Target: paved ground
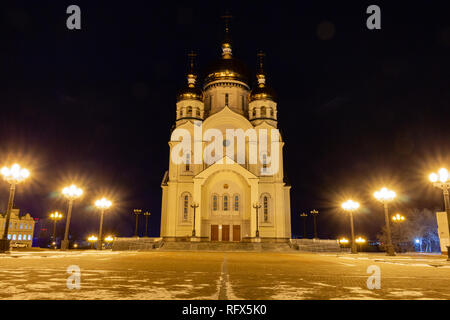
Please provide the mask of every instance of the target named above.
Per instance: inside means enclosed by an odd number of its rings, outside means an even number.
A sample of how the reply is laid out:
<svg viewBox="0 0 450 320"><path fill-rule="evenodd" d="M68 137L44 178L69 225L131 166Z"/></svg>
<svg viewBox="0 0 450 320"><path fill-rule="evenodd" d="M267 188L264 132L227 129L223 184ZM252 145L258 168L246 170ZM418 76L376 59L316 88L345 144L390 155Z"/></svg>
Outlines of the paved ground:
<svg viewBox="0 0 450 320"><path fill-rule="evenodd" d="M42 251L38 252L14 252L8 255L0 255L0 299L198 299L450 299L450 264L443 256L405 256L387 257L381 254L320 254L298 253L208 252L120 252L73 251L68 252ZM367 288L367 268L372 265L379 266L381 273L381 289L371 289ZM67 268L71 265L80 266L80 289L67 289Z"/></svg>

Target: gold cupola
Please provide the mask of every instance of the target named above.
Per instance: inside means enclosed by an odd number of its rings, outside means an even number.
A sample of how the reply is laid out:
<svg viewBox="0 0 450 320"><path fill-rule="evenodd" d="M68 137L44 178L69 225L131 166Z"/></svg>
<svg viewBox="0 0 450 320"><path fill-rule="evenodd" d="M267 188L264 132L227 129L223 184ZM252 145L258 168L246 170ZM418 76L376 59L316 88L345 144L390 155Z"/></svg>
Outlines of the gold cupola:
<svg viewBox="0 0 450 320"><path fill-rule="evenodd" d="M246 86L248 86L248 72L246 66L240 61L233 57L232 48L232 44L230 34L230 26L229 26L231 17L230 15L226 15L222 17L225 22L225 37L223 42L221 46L222 52L222 58L217 60L206 69L204 87L205 89L211 82L232 80L242 82Z"/></svg>
<svg viewBox="0 0 450 320"><path fill-rule="evenodd" d="M187 76L187 86L180 91L177 96L177 101L186 100L196 100L203 101L203 91L196 86L197 76L194 71L194 62L196 55L194 52L188 53L189 63L189 70Z"/></svg>
<svg viewBox="0 0 450 320"><path fill-rule="evenodd" d="M251 92L249 97L249 101L262 100L270 100L275 101L275 93L271 88L267 86L266 81L266 77L263 66L265 54L261 51L257 53L258 61L258 69L256 77L257 79L257 85Z"/></svg>

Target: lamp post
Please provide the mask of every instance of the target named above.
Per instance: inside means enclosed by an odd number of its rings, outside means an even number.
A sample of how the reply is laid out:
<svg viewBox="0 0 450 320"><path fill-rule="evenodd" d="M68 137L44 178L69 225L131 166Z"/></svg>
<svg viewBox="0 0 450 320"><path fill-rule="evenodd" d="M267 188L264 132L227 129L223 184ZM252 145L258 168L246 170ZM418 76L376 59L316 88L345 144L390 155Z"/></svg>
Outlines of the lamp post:
<svg viewBox="0 0 450 320"><path fill-rule="evenodd" d="M192 237L196 237L196 232L195 228L196 222L196 208L200 207L199 206L199 204L194 202L191 206L194 210L193 215L193 224Z"/></svg>
<svg viewBox="0 0 450 320"><path fill-rule="evenodd" d="M360 249L359 251L363 251L361 249L362 243L363 245L366 241L365 239L359 236L356 240L355 240L357 244L358 244Z"/></svg>
<svg viewBox="0 0 450 320"><path fill-rule="evenodd" d="M253 203L253 208L257 209L256 210L256 238L259 238L259 219L258 210L261 208L261 204L257 203L255 203L254 205Z"/></svg>
<svg viewBox="0 0 450 320"><path fill-rule="evenodd" d="M3 167L0 172L2 175L4 180L10 184L10 190L8 204L5 221L5 226L3 234L0 240L0 253L4 253L9 252L10 246L10 241L8 237L10 218L13 207L16 185L22 182L28 178L30 174L28 170L20 167L21 166L17 164L12 164L11 168Z"/></svg>
<svg viewBox="0 0 450 320"><path fill-rule="evenodd" d="M314 221L314 239L318 239L317 232L317 223L316 219L318 214L319 214L319 211L314 209L311 211L309 212L313 215Z"/></svg>
<svg viewBox="0 0 450 320"><path fill-rule="evenodd" d="M52 239L55 244L55 249L56 247L56 225L57 221L61 219L62 218L62 214L56 211L50 214L50 218L54 221L53 234L53 235Z"/></svg>
<svg viewBox="0 0 450 320"><path fill-rule="evenodd" d="M143 213L145 214L144 215L146 219L145 230L145 237L148 237L148 218L151 214L151 213L147 211Z"/></svg>
<svg viewBox="0 0 450 320"><path fill-rule="evenodd" d="M98 238L98 243L97 250L102 250L102 233L103 219L104 213L107 209L111 207L112 203L112 202L105 198L101 198L103 199L100 199L95 202L95 206L99 209L100 209L100 222Z"/></svg>
<svg viewBox="0 0 450 320"><path fill-rule="evenodd" d="M434 173L430 174L429 179L433 184L435 187L439 188L443 191L444 201L445 210L447 214L447 218L449 230L449 242L447 248L448 257L448 261L450 261L450 210L449 189L450 187L449 174L447 170L448 169L442 168L438 171L438 174Z"/></svg>
<svg viewBox="0 0 450 320"><path fill-rule="evenodd" d="M354 229L353 212L358 209L360 205L359 203L352 200L347 200L346 202L342 203L342 207L345 211L349 212L351 229L351 235L352 239L351 246L351 251L352 255L357 253L357 248L355 240Z"/></svg>
<svg viewBox="0 0 450 320"><path fill-rule="evenodd" d="M388 203L393 200L396 196L395 192L384 187L378 191L374 192L374 197L384 205L385 220L388 240L387 238L386 253L389 256L395 256L395 252L392 243L391 233L389 221L388 207Z"/></svg>
<svg viewBox="0 0 450 320"><path fill-rule="evenodd" d="M108 237L105 237L104 241L108 244L112 243L114 241L114 237L110 235L106 236Z"/></svg>
<svg viewBox="0 0 450 320"><path fill-rule="evenodd" d="M97 242L98 238L94 235L90 235L92 236L88 237L88 240L91 244L91 249L95 248L94 247L94 243Z"/></svg>
<svg viewBox="0 0 450 320"><path fill-rule="evenodd" d="M140 213L141 215L142 211L141 209L134 209L133 212L134 213L136 217L135 230L135 235L133 236L138 237L138 217Z"/></svg>
<svg viewBox="0 0 450 320"><path fill-rule="evenodd" d="M399 237L398 248L399 246L400 252L402 252L401 246L402 240L403 233L402 235L402 233L401 222L405 221L405 217L399 213L396 214L392 216L392 221L398 225Z"/></svg>
<svg viewBox="0 0 450 320"><path fill-rule="evenodd" d="M83 190L79 188L74 185L69 186L71 187L67 187L62 190L62 194L68 199L69 203L65 230L64 239L61 243L61 250L67 250L69 247L69 239L68 241L69 229L74 200L78 198L83 194Z"/></svg>
<svg viewBox="0 0 450 320"><path fill-rule="evenodd" d="M306 236L306 220L308 215L305 213L303 212L299 215L302 217L303 221L303 237L305 240Z"/></svg>

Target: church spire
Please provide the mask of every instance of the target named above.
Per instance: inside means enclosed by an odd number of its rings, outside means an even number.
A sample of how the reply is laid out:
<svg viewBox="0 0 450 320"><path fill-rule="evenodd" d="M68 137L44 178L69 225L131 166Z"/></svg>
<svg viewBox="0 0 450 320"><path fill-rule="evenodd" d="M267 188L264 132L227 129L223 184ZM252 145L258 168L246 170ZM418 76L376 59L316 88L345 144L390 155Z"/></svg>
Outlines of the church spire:
<svg viewBox="0 0 450 320"><path fill-rule="evenodd" d="M186 100L193 100L191 99L202 101L203 99L203 93L201 89L196 87L196 83L197 77L195 69L195 59L197 55L194 51L188 52L188 63L187 82L187 86L178 93L177 101Z"/></svg>
<svg viewBox="0 0 450 320"><path fill-rule="evenodd" d="M257 54L258 64L257 70L258 70L256 75L259 87L262 88L265 86L265 80L266 82L265 76L264 69L263 67L265 54L264 52L260 50Z"/></svg>
<svg viewBox="0 0 450 320"><path fill-rule="evenodd" d="M231 39L230 32L230 26L232 17L227 11L221 18L224 20L225 34L224 40L222 44L222 55L223 59L231 59L232 57Z"/></svg>
<svg viewBox="0 0 450 320"><path fill-rule="evenodd" d="M189 68L187 76L188 86L191 88L195 87L196 79L197 77L195 73L195 59L197 55L194 51L191 51L188 55L189 64Z"/></svg>

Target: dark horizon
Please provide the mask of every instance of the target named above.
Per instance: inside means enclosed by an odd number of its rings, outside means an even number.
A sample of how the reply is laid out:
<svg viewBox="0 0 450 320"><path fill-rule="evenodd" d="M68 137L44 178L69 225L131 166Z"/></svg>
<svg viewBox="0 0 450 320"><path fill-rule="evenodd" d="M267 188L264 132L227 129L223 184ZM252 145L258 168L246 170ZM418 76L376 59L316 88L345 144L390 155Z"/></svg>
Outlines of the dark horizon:
<svg viewBox="0 0 450 320"><path fill-rule="evenodd" d="M231 29L234 55L249 67L254 86L257 50L266 52L267 81L277 94L279 117L278 125L285 142L285 172L291 184L292 237L301 236L304 228L298 214L315 209L320 210L318 230L320 238L334 238L349 233L348 221L338 207L349 196L361 202L365 209L354 218L357 234L374 238L384 224L382 207L371 194L383 186L394 188L400 199L393 203L391 213L412 208L439 210L443 207L441 191L433 188L427 180L427 175L443 166L450 167L450 129L448 125L450 113L450 24L444 2L399 4L379 2L382 13L382 30L366 29L366 7L372 3L361 1L357 4L313 1L275 5L269 2L247 3L232 2L227 9L216 3L160 4L137 1L127 6L77 1L82 10L82 30L70 31L66 27L68 1L31 3L25 0L2 5L1 26L4 36L0 50L2 112L0 134L1 166L16 161L31 169L32 178L17 188L15 206L37 218L46 218L51 211L60 209L65 215L67 203L56 194L73 181L86 190L83 199L76 201L70 229L82 237L98 230L98 214L92 207L94 200L106 193L116 204L105 217L105 233L114 228L124 237L134 234L134 207L150 211L150 236L159 236L161 201L161 179L168 168L170 131L175 121L176 92L185 84L188 51L195 50L200 71L220 55L223 26L220 16L228 9L234 17ZM0 212L6 211L8 186L3 182L0 194ZM310 218L308 235L312 238L312 222Z"/></svg>

